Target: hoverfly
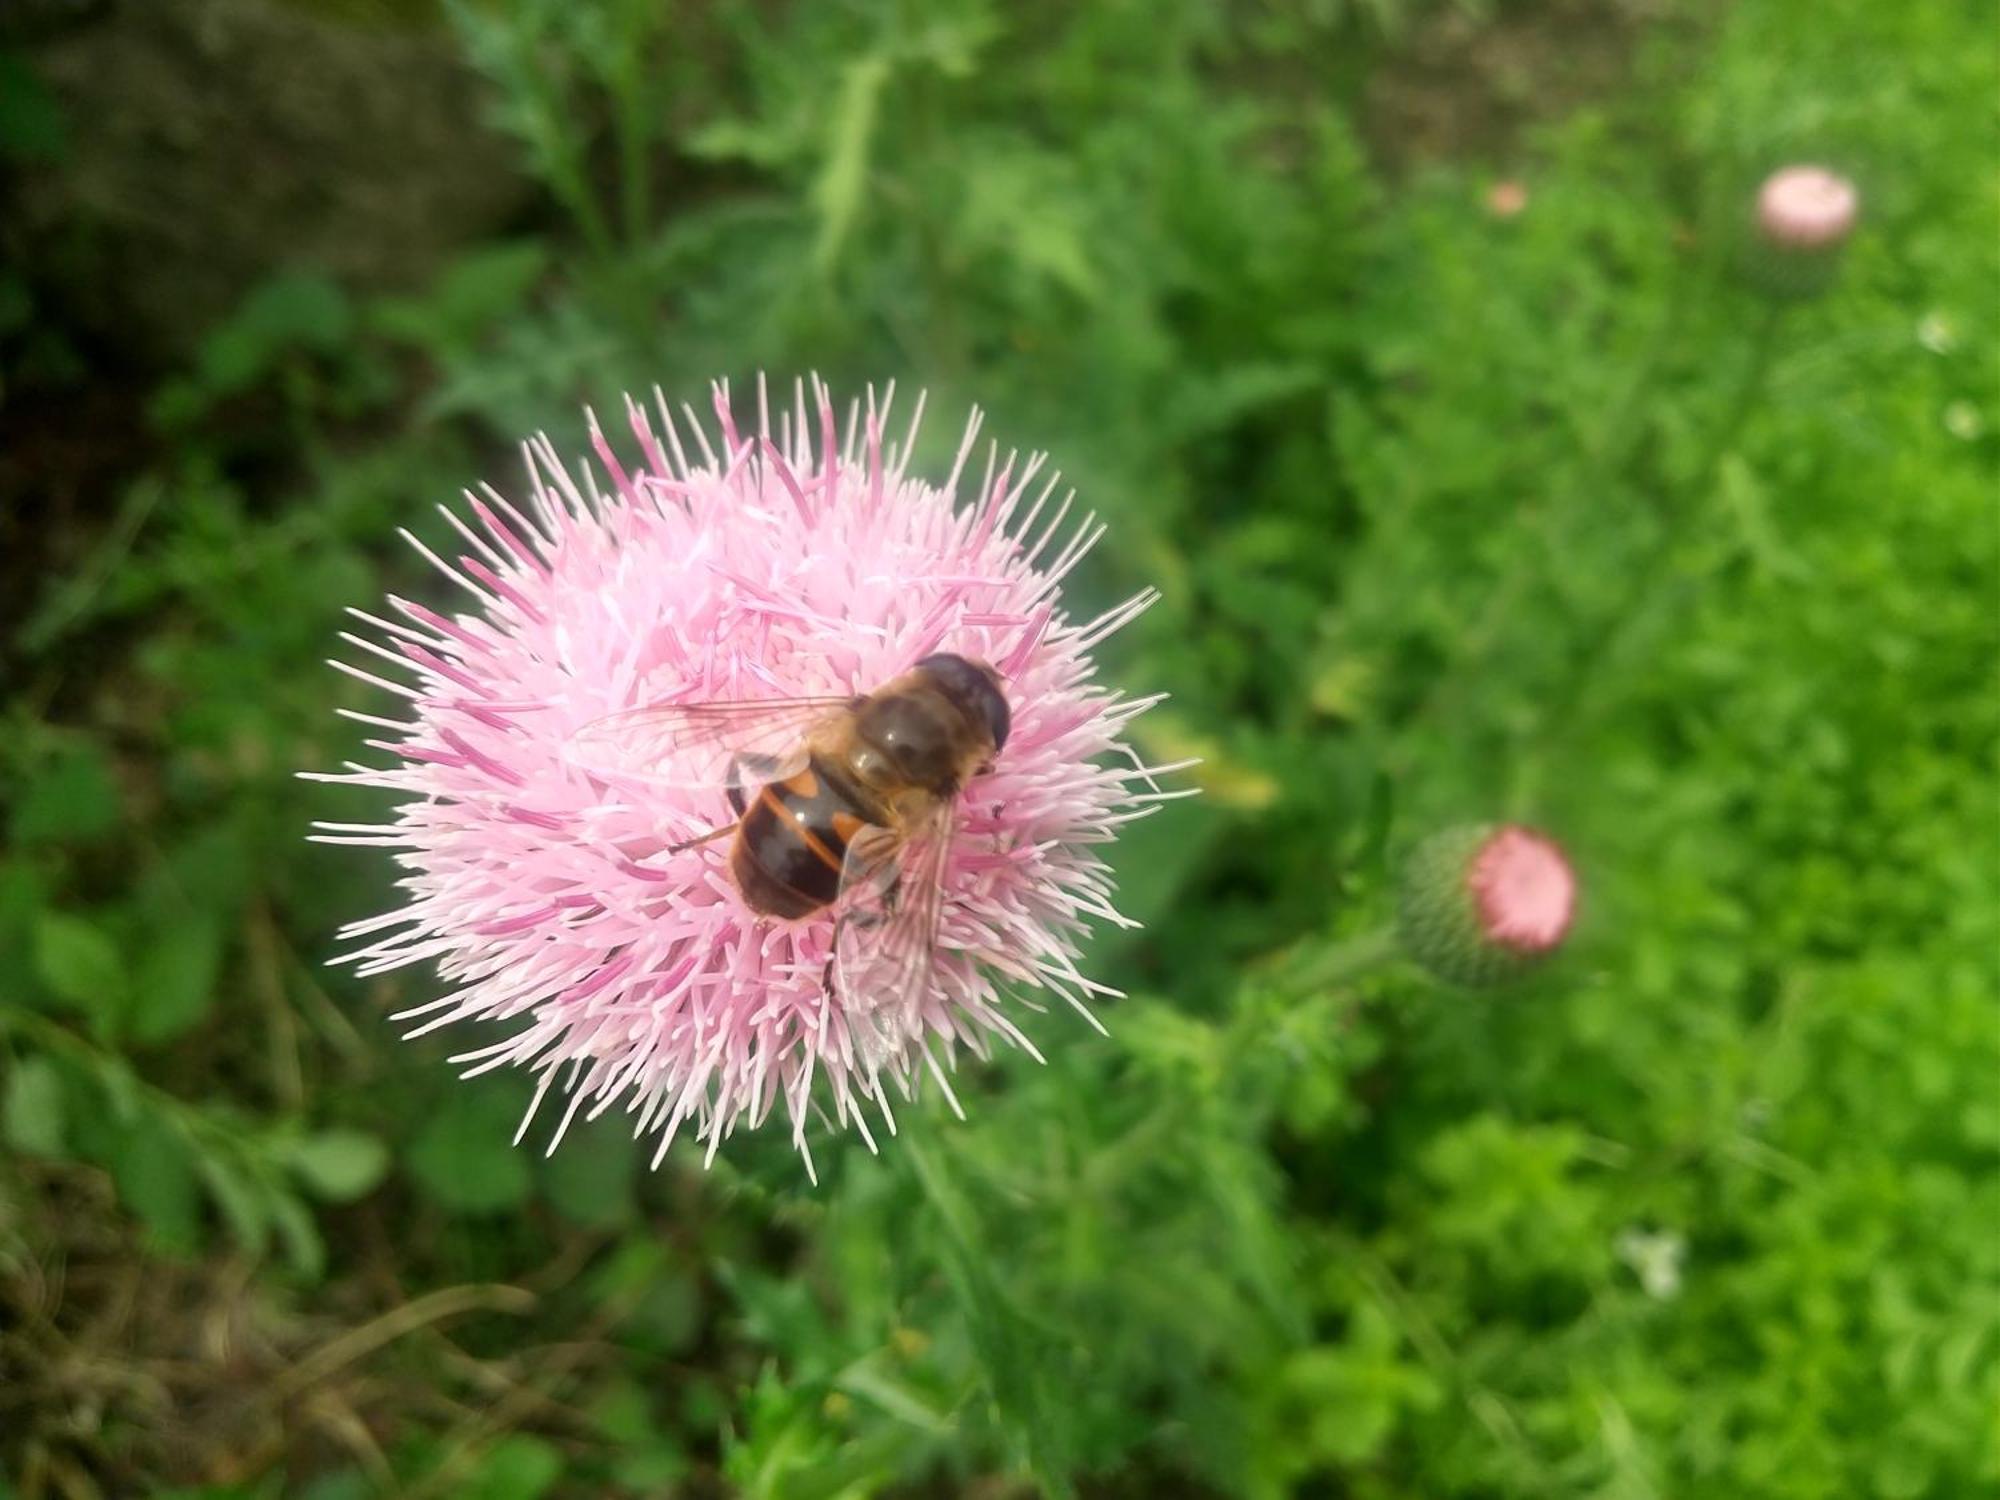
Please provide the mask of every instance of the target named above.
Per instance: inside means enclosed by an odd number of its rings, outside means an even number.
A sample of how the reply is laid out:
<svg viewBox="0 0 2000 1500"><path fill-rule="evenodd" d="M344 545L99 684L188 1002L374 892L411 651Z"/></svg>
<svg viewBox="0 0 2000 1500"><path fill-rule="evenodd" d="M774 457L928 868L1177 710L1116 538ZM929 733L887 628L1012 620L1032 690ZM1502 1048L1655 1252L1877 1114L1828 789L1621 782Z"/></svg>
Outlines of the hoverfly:
<svg viewBox="0 0 2000 1500"><path fill-rule="evenodd" d="M667 848L670 854L732 834L729 868L746 905L759 914L790 922L838 907L828 978L839 1004L875 1020L878 1047L902 1040L927 987L943 907L944 887L961 790L1006 746L1012 712L996 670L984 662L944 652L928 656L874 692L849 696L653 704L595 720L575 733L572 750L584 768L693 788L713 786L725 792L733 820Z"/></svg>

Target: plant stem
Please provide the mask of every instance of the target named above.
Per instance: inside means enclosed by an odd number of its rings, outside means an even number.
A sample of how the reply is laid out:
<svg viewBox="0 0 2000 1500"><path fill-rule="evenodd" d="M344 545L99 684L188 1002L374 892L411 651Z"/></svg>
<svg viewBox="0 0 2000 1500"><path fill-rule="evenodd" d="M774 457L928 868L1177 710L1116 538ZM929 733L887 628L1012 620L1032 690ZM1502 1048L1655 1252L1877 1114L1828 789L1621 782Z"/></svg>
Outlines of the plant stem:
<svg viewBox="0 0 2000 1500"><path fill-rule="evenodd" d="M1786 309L1783 303L1771 298L1766 305L1751 334L1750 355L1728 405L1696 469L1688 498L1698 505L1712 487L1722 462L1733 450L1750 414L1763 403L1776 346L1778 331Z"/></svg>
<svg viewBox="0 0 2000 1500"><path fill-rule="evenodd" d="M1680 500L1668 514L1678 513L1682 525L1698 511L1714 488L1720 468L1737 446L1748 418L1763 403L1786 305L1774 300L1768 302L1751 330L1749 352L1740 377ZM1565 691L1548 720L1570 724L1573 739L1576 728L1592 710L1592 690L1610 663L1618 661L1642 626L1658 629L1660 616L1678 610L1695 586L1686 578L1674 580L1669 568L1659 567L1648 571L1649 587L1635 591L1618 618L1599 633L1570 676ZM1600 712L1611 700L1599 693L1594 704Z"/></svg>
<svg viewBox="0 0 2000 1500"><path fill-rule="evenodd" d="M1519 548L1509 566L1490 591L1477 619L1467 630L1458 664L1435 684L1410 717L1409 725L1447 720L1464 693L1480 678L1502 641L1512 613L1550 558L1562 556L1561 529L1575 507L1595 503L1631 458L1644 432L1644 419L1669 354L1685 326L1685 308L1691 293L1693 271L1683 267L1674 274L1661 316L1647 338L1632 375L1595 436L1584 445L1569 485L1544 497L1523 520L1523 529L1539 533L1544 546ZM1409 752L1391 753L1398 770L1408 768ZM1405 733L1404 744L1415 744Z"/></svg>
<svg viewBox="0 0 2000 1500"><path fill-rule="evenodd" d="M126 1059L104 1049L54 1020L19 1005L0 1004L0 1038L12 1033L50 1053L64 1055L89 1072L110 1097L114 1108L120 1108L119 1099L143 1099L162 1119L198 1149L205 1141L223 1143L240 1151L253 1149L261 1138L257 1130L235 1124L142 1078Z"/></svg>
<svg viewBox="0 0 2000 1500"><path fill-rule="evenodd" d="M1343 984L1388 965L1401 957L1400 939L1392 925L1349 939L1319 956L1316 962L1303 968L1297 977L1303 985L1324 988Z"/></svg>
<svg viewBox="0 0 2000 1500"><path fill-rule="evenodd" d="M650 227L650 183L647 150L649 144L646 126L646 45L650 24L660 18L649 0L623 6L612 81L620 170L622 228L627 246L640 246Z"/></svg>
<svg viewBox="0 0 2000 1500"><path fill-rule="evenodd" d="M1227 1027L1215 1068L1225 1077L1246 1067L1259 1052L1286 1053L1286 1036L1302 1024L1316 1030L1328 1023L1318 1019L1328 995L1364 976L1401 959L1401 943L1393 925L1348 938L1310 961L1294 966L1283 960L1273 968L1284 997L1277 1002L1254 987ZM1365 998L1347 993L1326 1009L1336 1027L1346 1025ZM1299 991L1318 991L1302 1009L1297 999ZM1305 1023L1301 1018L1309 1010L1316 1019Z"/></svg>

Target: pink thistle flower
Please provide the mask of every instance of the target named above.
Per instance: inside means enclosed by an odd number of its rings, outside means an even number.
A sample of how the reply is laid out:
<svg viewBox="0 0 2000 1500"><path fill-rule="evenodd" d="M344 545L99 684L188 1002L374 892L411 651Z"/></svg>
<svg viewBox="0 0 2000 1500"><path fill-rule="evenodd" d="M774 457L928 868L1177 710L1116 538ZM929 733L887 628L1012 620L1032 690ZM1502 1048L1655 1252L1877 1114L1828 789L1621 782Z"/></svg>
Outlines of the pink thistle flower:
<svg viewBox="0 0 2000 1500"><path fill-rule="evenodd" d="M457 1057L469 1075L512 1065L539 1075L523 1134L551 1089L569 1095L550 1151L577 1114L624 1108L636 1134L658 1133L655 1166L689 1121L711 1160L725 1135L763 1124L780 1101L810 1172L806 1127L822 1094L836 1126L853 1125L874 1149L866 1105L895 1127L885 1082L910 1099L927 1072L957 1111L948 1079L961 1045L985 1059L995 1037L1041 1058L1017 1018L1050 991L1091 1021L1088 998L1117 995L1078 969L1079 944L1091 920L1126 926L1098 848L1169 796L1122 736L1155 698L1129 698L1094 683L1091 651L1157 597L1149 588L1086 623L1064 613L1059 586L1105 530L1091 515L1077 522L1041 459L989 454L969 506L955 501L979 432L976 412L941 487L906 473L923 402L900 443L883 443L891 397L851 406L841 443L827 390L815 380L774 423L761 380L755 429L741 430L723 384L713 390L718 445L685 405L693 451L656 391L660 425L627 398L639 462L630 468L591 422L602 478L567 468L544 436L524 445L533 498L518 508L488 487L445 515L467 549L451 561L408 538L471 602L463 614L391 597L392 618L354 612L378 634L342 637L410 680L335 661L334 666L405 700L407 719L354 716L387 732L367 742L393 761L318 778L392 790L403 799L386 825L318 824L323 840L398 848L403 904L343 930L362 975L434 960L448 991L399 1014L417 1036L460 1021L506 1031ZM904 1031L886 1057L827 985L834 911L784 923L752 912L730 879L726 842L669 850L732 817L718 792L601 775L571 753L579 730L641 704L869 692L938 650L992 663L1014 715L1004 750L961 793L934 964Z"/></svg>
<svg viewBox="0 0 2000 1500"><path fill-rule="evenodd" d="M1520 977L1552 955L1568 936L1577 908L1578 885L1573 868L1559 845L1540 833L1517 825L1452 827L1428 838L1411 853L1402 871L1398 928L1405 952L1435 975L1450 982L1478 987Z"/></svg>

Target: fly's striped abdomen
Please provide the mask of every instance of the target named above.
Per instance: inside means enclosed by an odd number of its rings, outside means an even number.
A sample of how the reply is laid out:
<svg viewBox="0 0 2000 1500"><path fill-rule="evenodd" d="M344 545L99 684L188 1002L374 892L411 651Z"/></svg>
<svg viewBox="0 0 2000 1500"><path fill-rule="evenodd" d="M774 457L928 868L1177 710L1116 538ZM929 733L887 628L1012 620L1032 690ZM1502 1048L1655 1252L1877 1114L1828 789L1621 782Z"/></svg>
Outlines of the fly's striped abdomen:
<svg viewBox="0 0 2000 1500"><path fill-rule="evenodd" d="M840 881L848 842L863 826L880 821L853 786L817 756L804 769L786 780L761 787L744 814L732 853L732 870L747 903L755 910L784 919L800 918L833 902L840 893Z"/></svg>

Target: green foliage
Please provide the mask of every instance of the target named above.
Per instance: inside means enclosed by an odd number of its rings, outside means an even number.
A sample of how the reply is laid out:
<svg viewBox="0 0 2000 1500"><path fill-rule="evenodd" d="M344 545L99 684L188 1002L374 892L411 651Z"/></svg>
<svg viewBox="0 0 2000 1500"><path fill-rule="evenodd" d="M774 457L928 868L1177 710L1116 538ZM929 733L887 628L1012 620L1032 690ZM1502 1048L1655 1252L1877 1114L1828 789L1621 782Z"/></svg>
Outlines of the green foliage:
<svg viewBox="0 0 2000 1500"><path fill-rule="evenodd" d="M417 1180L435 1201L460 1213L492 1213L518 1207L530 1191L532 1178L522 1154L511 1145L520 1112L516 1103L494 1087L461 1089L445 1100L410 1145L408 1166Z"/></svg>
<svg viewBox="0 0 2000 1500"><path fill-rule="evenodd" d="M0 1014L0 1040L21 1049L7 1075L0 1117L7 1146L22 1153L90 1162L108 1172L121 1198L145 1227L151 1248L176 1258L195 1254L205 1241L207 1214L246 1252L261 1254L275 1239L294 1273L316 1279L325 1270L325 1245L305 1195L340 1203L373 1189L387 1168L387 1151L379 1139L358 1129L309 1129L294 1120L268 1125L245 1119L233 1108L192 1106L141 1080L124 1057L101 1050L54 1022L22 1011Z"/></svg>
<svg viewBox="0 0 2000 1500"><path fill-rule="evenodd" d="M1645 30L1618 91L1467 154L1506 161L1528 204L1498 215L1470 159L1389 176L1365 128L1374 86L1410 87L1442 36L1512 59L1534 6L1099 4L462 4L449 18L552 210L416 286L372 295L306 268L280 268L151 392L146 443L10 624L0 771L0 1292L110 1236L149 1274L250 1267L274 1364L316 1384L162 1408L128 1404L193 1344L135 1319L131 1351L43 1343L40 1294L0 1301L0 1377L135 1363L83 1468L119 1494L235 1473L239 1495L960 1494L1012 1483L1050 1493L1630 1498L1696 1494L1946 1500L2000 1486L2000 1137L1995 745L1996 220L1981 146L1996 78L1975 6L1768 0ZM1077 612L1150 581L1168 600L1108 651L1107 677L1175 700L1144 723L1150 754L1201 754L1204 798L1137 826L1119 852L1126 904L1150 928L1096 943L1111 1038L1064 1014L1027 1018L1050 1059L962 1069L967 1123L921 1106L880 1155L823 1142L813 1191L781 1139L739 1135L707 1176L679 1149L654 1173L615 1110L542 1160L519 1078L453 1079L445 1045L396 1043L386 1016L433 993L426 974L361 981L323 967L337 923L390 903L392 866L302 844L310 818L359 816L291 775L366 753L327 710L382 706L319 668L348 604L431 588L393 539L470 481L512 482L509 443L656 381L674 398L765 368L930 386L936 447L975 399L1000 436L1053 450L1115 538L1076 580ZM1574 948L1523 988L1470 996L1384 960L1397 857L1436 827L1505 817L1551 829L1575 858L1586 898ZM1775 312L1738 274L1747 194L1770 165L1823 158L1860 180L1868 216L1826 298ZM0 1462L60 1467L78 1394L25 1377L0 1429ZM0 151L59 150L62 120L38 82L0 59ZM39 321L41 290L0 278L0 337ZM102 1327L83 1276L49 1338ZM143 1462L118 1445L150 1424L178 1435Z"/></svg>
<svg viewBox="0 0 2000 1500"><path fill-rule="evenodd" d="M30 158L60 158L67 147L68 129L61 106L50 90L17 53L0 50L0 155Z"/></svg>

